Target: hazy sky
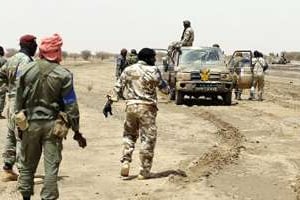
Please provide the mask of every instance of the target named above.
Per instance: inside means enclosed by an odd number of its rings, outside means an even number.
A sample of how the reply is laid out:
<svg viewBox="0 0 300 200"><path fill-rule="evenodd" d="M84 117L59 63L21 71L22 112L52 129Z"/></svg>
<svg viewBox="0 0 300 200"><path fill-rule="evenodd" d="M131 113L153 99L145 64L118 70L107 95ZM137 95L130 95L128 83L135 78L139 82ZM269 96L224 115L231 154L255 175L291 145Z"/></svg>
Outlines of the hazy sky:
<svg viewBox="0 0 300 200"><path fill-rule="evenodd" d="M190 20L195 31L195 40L194 45L209 46L218 42L226 52L231 52L237 49L256 49L266 52L278 52L283 50L292 51L300 51L300 0L190 0L1 0L0 20L2 18L0 34L0 45L9 48L18 48L18 38L22 35L28 33L36 35L39 39L57 32L62 35L64 42L63 49L72 52L78 52L85 49L96 51L104 51L117 52L124 47L129 49L134 48L139 49L143 47L166 48L171 41L179 40L182 32L182 21L186 19Z"/></svg>

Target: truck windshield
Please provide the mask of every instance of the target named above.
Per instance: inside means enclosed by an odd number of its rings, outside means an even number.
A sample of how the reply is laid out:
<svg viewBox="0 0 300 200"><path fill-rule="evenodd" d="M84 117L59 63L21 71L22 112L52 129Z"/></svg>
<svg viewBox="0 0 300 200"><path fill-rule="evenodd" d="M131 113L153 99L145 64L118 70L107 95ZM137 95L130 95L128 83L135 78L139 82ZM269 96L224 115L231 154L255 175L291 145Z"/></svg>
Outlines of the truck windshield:
<svg viewBox="0 0 300 200"><path fill-rule="evenodd" d="M214 65L219 63L222 62L223 58L223 56L221 52L216 48L205 48L201 49L182 49L182 53L180 57L180 65L202 64L210 64Z"/></svg>

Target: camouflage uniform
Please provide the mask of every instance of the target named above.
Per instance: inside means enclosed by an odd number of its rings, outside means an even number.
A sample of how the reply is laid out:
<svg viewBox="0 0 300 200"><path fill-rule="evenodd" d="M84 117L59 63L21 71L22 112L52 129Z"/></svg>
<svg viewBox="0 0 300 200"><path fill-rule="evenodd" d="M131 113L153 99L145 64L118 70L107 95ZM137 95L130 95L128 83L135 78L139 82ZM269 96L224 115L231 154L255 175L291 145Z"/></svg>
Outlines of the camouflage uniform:
<svg viewBox="0 0 300 200"><path fill-rule="evenodd" d="M2 113L4 109L5 103L6 93L7 89L6 85L2 85L0 88L0 116L2 116ZM0 68L5 65L5 64L7 61L4 57L0 56Z"/></svg>
<svg viewBox="0 0 300 200"><path fill-rule="evenodd" d="M3 154L4 162L12 166L13 166L16 160L16 139L15 132L14 109L16 90L16 84L17 80L16 75L22 71L22 68L27 64L32 61L32 58L28 56L24 53L22 52L18 52L18 53L8 60L8 61L0 70L0 84L1 86L6 85L8 89L8 112L7 116L8 122L8 134L7 134L5 150Z"/></svg>
<svg viewBox="0 0 300 200"><path fill-rule="evenodd" d="M128 59L128 65L132 65L138 62L138 58L136 54L134 54L130 53Z"/></svg>
<svg viewBox="0 0 300 200"><path fill-rule="evenodd" d="M235 92L234 90L235 95L235 99L241 100L242 89L238 88L238 80L241 73L241 69L243 64L242 61L244 58L243 59L242 55L239 55L235 57L234 58L232 61L231 67L233 68L234 74L233 79L234 77L234 86Z"/></svg>
<svg viewBox="0 0 300 200"><path fill-rule="evenodd" d="M124 125L123 142L123 154L121 162L132 162L132 156L138 136L140 135L141 144L140 157L141 164L140 169L140 174L146 176L150 173L150 171L154 154L154 149L156 141L157 131L156 120L157 110L157 101L156 86L164 93L168 93L168 86L162 79L160 72L156 66L149 66L143 61L139 61L139 62L126 68L114 88L115 96L119 97L124 89L128 92L125 96L126 100L126 117Z"/></svg>
<svg viewBox="0 0 300 200"><path fill-rule="evenodd" d="M258 100L263 100L263 96L264 82L264 77L265 71L268 67L268 65L265 60L265 59L261 57L259 58L254 58L252 61L254 67L253 68L254 79L253 84L254 88L257 88L258 98ZM254 94L250 94L250 99L255 98L255 96Z"/></svg>
<svg viewBox="0 0 300 200"><path fill-rule="evenodd" d="M120 54L117 58L116 71L116 78L118 79L124 70L128 65L128 61L127 61L126 57L125 57L121 55Z"/></svg>
<svg viewBox="0 0 300 200"><path fill-rule="evenodd" d="M193 45L194 37L194 30L190 27L189 27L185 29L182 36L181 41L182 46L191 46Z"/></svg>
<svg viewBox="0 0 300 200"><path fill-rule="evenodd" d="M74 132L79 130L79 111L75 93L73 86L73 81L72 74L67 70L58 64L41 59L26 65L19 78L17 87L16 106L16 112L24 110L26 111L29 128L21 133L20 138L20 147L17 155L18 167L20 174L18 182L18 189L23 196L31 196L33 193L34 182L33 184L34 177L41 155L43 148L44 154L44 167L45 171L44 186L41 192L41 198L47 200L53 200L59 197L57 182L59 166L62 158L61 154L62 148L62 139L53 134L54 124L59 112L62 111L67 114L69 124Z"/></svg>

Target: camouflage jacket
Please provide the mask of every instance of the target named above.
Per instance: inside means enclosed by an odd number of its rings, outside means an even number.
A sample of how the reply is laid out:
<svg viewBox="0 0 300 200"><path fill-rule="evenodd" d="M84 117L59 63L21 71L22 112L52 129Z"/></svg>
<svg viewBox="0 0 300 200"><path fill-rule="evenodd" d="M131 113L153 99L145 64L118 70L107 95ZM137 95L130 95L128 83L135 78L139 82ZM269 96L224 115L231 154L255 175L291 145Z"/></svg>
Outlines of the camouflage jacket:
<svg viewBox="0 0 300 200"><path fill-rule="evenodd" d="M0 86L6 85L8 88L8 97L10 98L14 98L15 96L16 90L17 74L21 72L24 66L25 65L32 61L32 58L21 52L19 52L17 53L7 61L5 65L1 67L0 72Z"/></svg>
<svg viewBox="0 0 300 200"><path fill-rule="evenodd" d="M138 62L138 58L136 54L130 54L128 58L128 65L132 65Z"/></svg>
<svg viewBox="0 0 300 200"><path fill-rule="evenodd" d="M15 107L16 113L22 110L25 110L27 114L28 120L49 120L56 119L60 110L66 113L68 117L68 121L73 131L79 131L79 110L73 84L73 74L58 64L49 62L43 59L40 59L25 66L18 78L17 86L16 103Z"/></svg>
<svg viewBox="0 0 300 200"><path fill-rule="evenodd" d="M162 79L161 74L157 67L147 65L144 61L139 61L139 62L126 68L121 75L114 88L114 92L112 100L117 101L121 95L123 97L123 90L125 95L127 105L136 104L144 104L157 105L157 95L156 88L158 87L162 92L167 94L169 92L169 88L165 81Z"/></svg>
<svg viewBox="0 0 300 200"><path fill-rule="evenodd" d="M0 56L0 69L7 61L4 57Z"/></svg>
<svg viewBox="0 0 300 200"><path fill-rule="evenodd" d="M127 61L126 57L124 57L120 55L117 57L116 68L116 77L120 77L121 74L128 65L128 61Z"/></svg>
<svg viewBox="0 0 300 200"><path fill-rule="evenodd" d="M182 36L181 42L182 46L191 46L193 45L194 37L194 30L190 27L188 28L184 31L184 32Z"/></svg>

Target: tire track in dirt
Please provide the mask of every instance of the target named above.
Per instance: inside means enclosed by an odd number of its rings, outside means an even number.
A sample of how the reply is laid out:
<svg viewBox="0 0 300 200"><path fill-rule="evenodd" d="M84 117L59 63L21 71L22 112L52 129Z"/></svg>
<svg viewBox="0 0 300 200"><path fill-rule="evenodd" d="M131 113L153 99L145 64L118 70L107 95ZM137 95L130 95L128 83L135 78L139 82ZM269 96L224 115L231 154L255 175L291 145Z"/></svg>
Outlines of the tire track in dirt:
<svg viewBox="0 0 300 200"><path fill-rule="evenodd" d="M215 133L219 142L213 146L208 151L204 153L199 157L191 161L185 161L180 168L184 171L186 171L187 177L170 177L168 181L179 184L182 183L186 184L187 182L191 183L200 180L204 177L208 178L211 174L216 174L226 166L231 164L237 161L239 157L241 150L246 148L242 144L244 140L244 137L237 128L219 118L215 115L208 111L192 113L194 116L203 118L203 119L213 123L213 125L217 127L218 131Z"/></svg>
<svg viewBox="0 0 300 200"><path fill-rule="evenodd" d="M207 177L212 174L218 173L224 166L234 163L239 157L241 149L246 148L242 144L244 136L240 132L237 128L219 118L215 115L207 111L203 113L193 113L196 115L212 123L216 126L218 130L216 133L217 137L220 141L218 145L214 145L209 151L205 153L200 157L191 162L188 167L188 173L190 173L192 179L197 179L203 176Z"/></svg>

